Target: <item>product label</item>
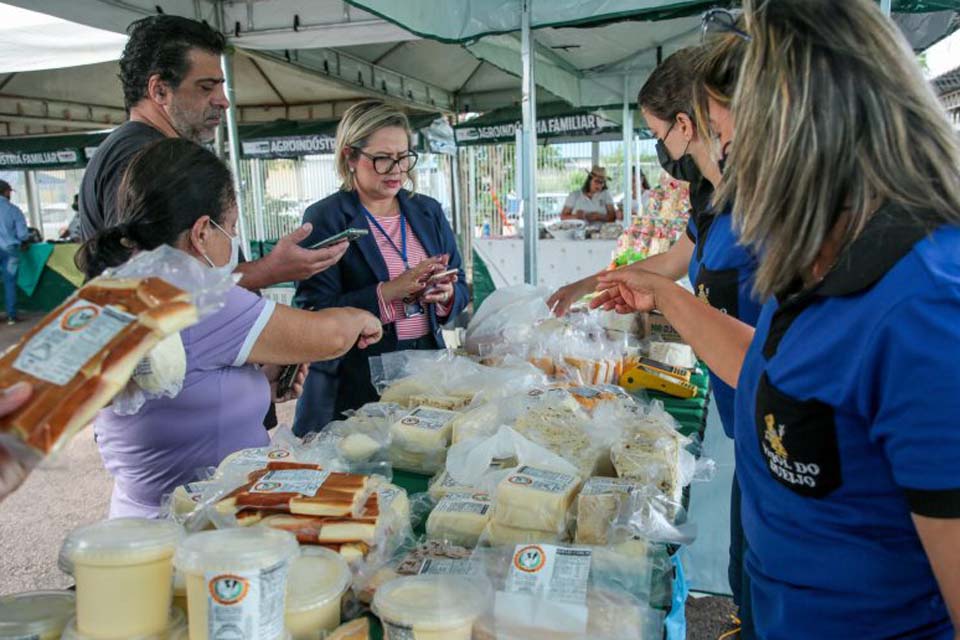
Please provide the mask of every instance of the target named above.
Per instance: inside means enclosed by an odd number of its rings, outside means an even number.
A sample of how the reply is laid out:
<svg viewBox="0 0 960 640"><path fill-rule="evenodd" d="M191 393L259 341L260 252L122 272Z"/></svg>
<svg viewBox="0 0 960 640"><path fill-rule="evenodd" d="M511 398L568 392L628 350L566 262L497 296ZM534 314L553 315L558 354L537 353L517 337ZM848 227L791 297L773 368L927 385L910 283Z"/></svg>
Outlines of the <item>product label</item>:
<svg viewBox="0 0 960 640"><path fill-rule="evenodd" d="M532 489L550 493L565 493L577 480L570 475L524 466L519 468L515 474L509 476L508 482L521 486L526 486Z"/></svg>
<svg viewBox="0 0 960 640"><path fill-rule="evenodd" d="M135 320L135 316L117 310L111 307L102 307L83 300L77 300L27 342L14 363L15 368L34 377L62 386L69 382L96 354Z"/></svg>
<svg viewBox="0 0 960 640"><path fill-rule="evenodd" d="M423 575L450 575L473 576L482 574L482 568L479 563L469 558L429 558L424 560L418 574Z"/></svg>
<svg viewBox="0 0 960 640"><path fill-rule="evenodd" d="M208 637L213 640L277 639L283 637L284 629L285 588L289 563L283 562L263 570L228 573L209 572L204 575L208 591Z"/></svg>
<svg viewBox="0 0 960 640"><path fill-rule="evenodd" d="M453 412L423 407L419 407L401 420L401 424L408 426L431 430L441 430L457 415Z"/></svg>
<svg viewBox="0 0 960 640"><path fill-rule="evenodd" d="M628 494L635 488L636 483L621 479L595 477L589 479L584 485L580 493L581 496L599 495L615 493Z"/></svg>
<svg viewBox="0 0 960 640"><path fill-rule="evenodd" d="M315 496L331 472L324 470L296 469L297 470L276 470L268 472L251 488L251 493L269 494L282 493L293 493L308 496Z"/></svg>
<svg viewBox="0 0 960 640"><path fill-rule="evenodd" d="M505 590L510 593L525 593L551 600L583 604L586 599L587 588L593 552L589 549L562 547L544 544L534 545L517 545L515 551Z"/></svg>
<svg viewBox="0 0 960 640"><path fill-rule="evenodd" d="M443 512L475 513L479 515L485 515L490 509L492 505L488 496L482 493L475 494L451 494L443 498L433 510Z"/></svg>
<svg viewBox="0 0 960 640"><path fill-rule="evenodd" d="M385 637L389 640L417 640L414 632L413 627L409 626L396 624L384 621Z"/></svg>

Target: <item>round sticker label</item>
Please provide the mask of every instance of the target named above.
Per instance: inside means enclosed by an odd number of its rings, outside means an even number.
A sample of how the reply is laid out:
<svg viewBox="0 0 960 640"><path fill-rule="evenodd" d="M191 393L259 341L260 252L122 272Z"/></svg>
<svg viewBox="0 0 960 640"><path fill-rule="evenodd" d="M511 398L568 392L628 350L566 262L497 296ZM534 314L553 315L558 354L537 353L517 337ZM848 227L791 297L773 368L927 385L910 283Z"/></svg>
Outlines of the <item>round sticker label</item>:
<svg viewBox="0 0 960 640"><path fill-rule="evenodd" d="M542 548L537 545L530 545L519 549L515 554L514 559L514 565L517 570L527 573L534 573L542 569L546 561L546 557Z"/></svg>
<svg viewBox="0 0 960 640"><path fill-rule="evenodd" d="M244 578L239 576L228 574L217 576L210 580L209 585L209 589L211 596L217 604L226 605L232 605L241 602L246 596L249 590L249 582Z"/></svg>

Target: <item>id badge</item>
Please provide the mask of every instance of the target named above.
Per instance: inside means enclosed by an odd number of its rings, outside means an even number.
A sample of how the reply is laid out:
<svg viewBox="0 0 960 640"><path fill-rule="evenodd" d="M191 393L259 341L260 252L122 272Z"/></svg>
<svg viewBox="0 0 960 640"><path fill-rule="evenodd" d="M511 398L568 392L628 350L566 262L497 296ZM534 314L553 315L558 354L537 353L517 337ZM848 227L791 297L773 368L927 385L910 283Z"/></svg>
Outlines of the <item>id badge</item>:
<svg viewBox="0 0 960 640"><path fill-rule="evenodd" d="M404 299L403 302L404 313L406 318L413 318L421 316L424 314L424 310L420 302L416 299Z"/></svg>

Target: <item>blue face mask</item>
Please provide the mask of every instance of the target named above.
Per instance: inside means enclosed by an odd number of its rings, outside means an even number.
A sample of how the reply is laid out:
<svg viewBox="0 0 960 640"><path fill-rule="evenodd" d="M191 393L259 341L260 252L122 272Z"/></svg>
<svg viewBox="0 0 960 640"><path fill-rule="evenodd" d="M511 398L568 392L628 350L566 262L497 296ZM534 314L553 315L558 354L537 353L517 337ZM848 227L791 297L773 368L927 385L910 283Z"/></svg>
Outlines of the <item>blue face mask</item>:
<svg viewBox="0 0 960 640"><path fill-rule="evenodd" d="M218 267L206 254L202 255L210 267L222 271L226 274L231 274L237 268L239 261L240 240L239 236L234 236L230 234L218 224L211 219L211 223L220 231L230 239L231 245L231 254L230 258L226 264Z"/></svg>

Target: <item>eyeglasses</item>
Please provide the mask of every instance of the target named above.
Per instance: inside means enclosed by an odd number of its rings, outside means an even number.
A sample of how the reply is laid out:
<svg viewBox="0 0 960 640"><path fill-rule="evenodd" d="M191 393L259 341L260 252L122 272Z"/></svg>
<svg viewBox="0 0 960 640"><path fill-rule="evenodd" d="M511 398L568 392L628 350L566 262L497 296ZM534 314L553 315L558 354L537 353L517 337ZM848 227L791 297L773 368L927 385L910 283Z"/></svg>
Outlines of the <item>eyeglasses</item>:
<svg viewBox="0 0 960 640"><path fill-rule="evenodd" d="M736 26L737 18L732 12L724 9L711 9L703 15L701 26L701 43L705 42L710 35L723 34L733 34L742 39L748 42L753 39L750 35Z"/></svg>
<svg viewBox="0 0 960 640"><path fill-rule="evenodd" d="M395 158L383 155L374 155L364 152L361 148L353 147L353 149L370 160L376 173L382 175L390 174L398 164L401 172L408 172L416 166L418 159L418 154L412 151Z"/></svg>

